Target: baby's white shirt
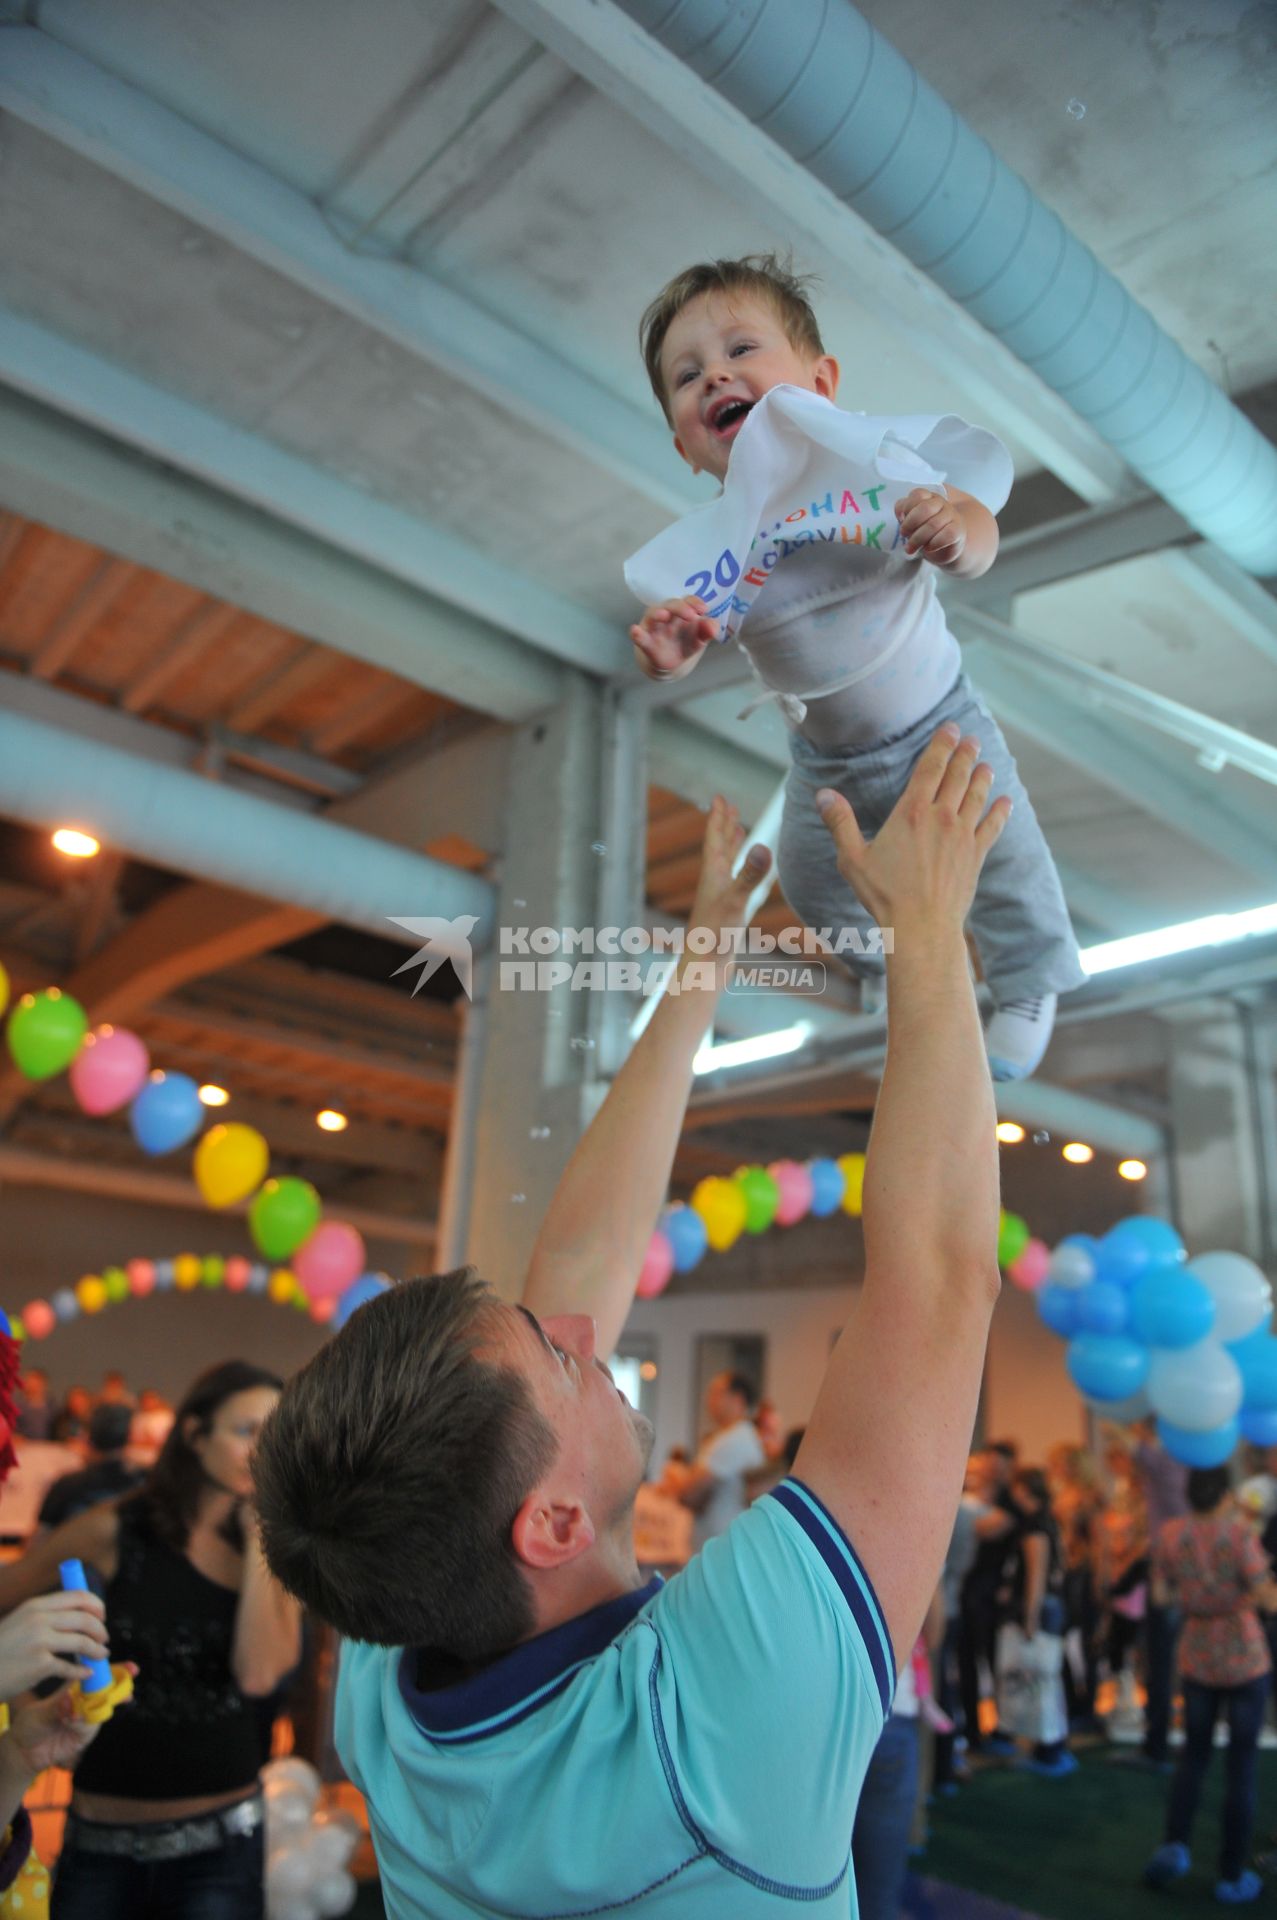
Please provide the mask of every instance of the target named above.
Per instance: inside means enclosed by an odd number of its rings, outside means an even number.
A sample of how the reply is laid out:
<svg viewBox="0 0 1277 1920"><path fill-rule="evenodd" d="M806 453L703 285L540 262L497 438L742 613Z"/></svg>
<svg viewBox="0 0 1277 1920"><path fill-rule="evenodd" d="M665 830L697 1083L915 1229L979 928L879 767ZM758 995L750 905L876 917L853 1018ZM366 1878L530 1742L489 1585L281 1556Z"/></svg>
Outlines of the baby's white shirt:
<svg viewBox="0 0 1277 1920"><path fill-rule="evenodd" d="M947 693L960 671L960 651L936 593L934 571L924 560L905 558L902 547L889 553L824 542L799 547L777 562L738 639L765 688L789 697L779 702L789 723L818 748L863 750L905 734Z"/></svg>

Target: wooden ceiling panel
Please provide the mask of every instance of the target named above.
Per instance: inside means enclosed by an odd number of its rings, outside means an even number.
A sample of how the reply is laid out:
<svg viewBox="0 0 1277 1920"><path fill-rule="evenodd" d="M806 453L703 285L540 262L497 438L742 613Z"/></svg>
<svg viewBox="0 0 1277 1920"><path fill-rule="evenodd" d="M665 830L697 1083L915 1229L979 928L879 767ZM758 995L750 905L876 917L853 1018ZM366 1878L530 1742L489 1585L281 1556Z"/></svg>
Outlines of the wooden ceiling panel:
<svg viewBox="0 0 1277 1920"><path fill-rule="evenodd" d="M206 603L206 597L196 590L141 568L134 570L82 640L76 654L74 678L113 695L119 695L141 675L169 645L176 630Z"/></svg>

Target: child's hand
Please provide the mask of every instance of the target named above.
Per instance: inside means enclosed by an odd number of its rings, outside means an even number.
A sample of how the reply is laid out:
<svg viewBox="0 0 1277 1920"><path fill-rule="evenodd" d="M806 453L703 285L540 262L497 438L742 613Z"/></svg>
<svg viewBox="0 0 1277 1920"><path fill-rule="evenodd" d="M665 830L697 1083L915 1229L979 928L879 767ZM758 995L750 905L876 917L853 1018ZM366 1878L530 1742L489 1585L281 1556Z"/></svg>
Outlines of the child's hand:
<svg viewBox="0 0 1277 1920"><path fill-rule="evenodd" d="M967 540L967 527L959 504L930 489L916 488L895 503L895 511L910 557L919 555L940 568L952 568L961 559Z"/></svg>
<svg viewBox="0 0 1277 1920"><path fill-rule="evenodd" d="M681 596L646 610L641 621L629 629L639 666L648 677L660 679L679 676L691 670L707 645L718 637L718 622L707 614L705 602L693 596Z"/></svg>

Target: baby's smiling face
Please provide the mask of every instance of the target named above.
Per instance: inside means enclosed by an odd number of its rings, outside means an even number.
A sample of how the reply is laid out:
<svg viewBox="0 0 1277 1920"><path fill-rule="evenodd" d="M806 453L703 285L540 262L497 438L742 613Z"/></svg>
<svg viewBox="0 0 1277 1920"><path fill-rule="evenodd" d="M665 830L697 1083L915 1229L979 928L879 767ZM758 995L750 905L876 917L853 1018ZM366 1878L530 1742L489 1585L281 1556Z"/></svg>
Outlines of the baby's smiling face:
<svg viewBox="0 0 1277 1920"><path fill-rule="evenodd" d="M809 356L791 344L777 310L764 297L716 291L699 295L682 308L668 328L661 350L661 366L677 450L695 471L708 471L721 481L727 472L732 444L752 406L776 385L791 384L833 399L838 383L838 363L827 355Z"/></svg>

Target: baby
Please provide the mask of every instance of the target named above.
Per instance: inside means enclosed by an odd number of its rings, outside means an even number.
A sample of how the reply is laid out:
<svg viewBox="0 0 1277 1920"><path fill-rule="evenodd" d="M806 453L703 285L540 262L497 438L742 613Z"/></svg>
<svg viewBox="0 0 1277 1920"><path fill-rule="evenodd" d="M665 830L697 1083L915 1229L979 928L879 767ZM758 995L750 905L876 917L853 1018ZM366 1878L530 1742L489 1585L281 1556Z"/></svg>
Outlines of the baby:
<svg viewBox="0 0 1277 1920"><path fill-rule="evenodd" d="M761 468L784 462L799 475L805 448L835 465L842 450L859 458L858 496L848 486L825 495L823 521L796 533L803 511L751 523L742 553L675 577L631 631L638 663L651 678L680 678L693 671L708 644L746 623L750 664L789 722L792 758L778 856L779 877L790 904L809 926L857 929L855 965L867 1011L880 1007L884 970L870 916L842 879L814 800L822 786L845 793L867 838L880 829L937 726L952 720L977 741L995 776L993 793L1015 800L1009 823L984 864L970 920L995 1008L985 1034L993 1078L1010 1081L1033 1073L1049 1042L1058 996L1084 980L1058 875L1002 734L961 670L959 650L935 591L934 567L963 579L987 572L998 550L997 512L1009 491L1010 460L994 437L953 418L866 419L834 408L840 368L825 351L803 284L770 254L693 266L673 279L642 317L641 338L648 373L684 461L726 483L734 444L750 428L721 506L751 515L772 509ZM633 585L666 578L683 530L718 502L651 543L626 568Z"/></svg>

